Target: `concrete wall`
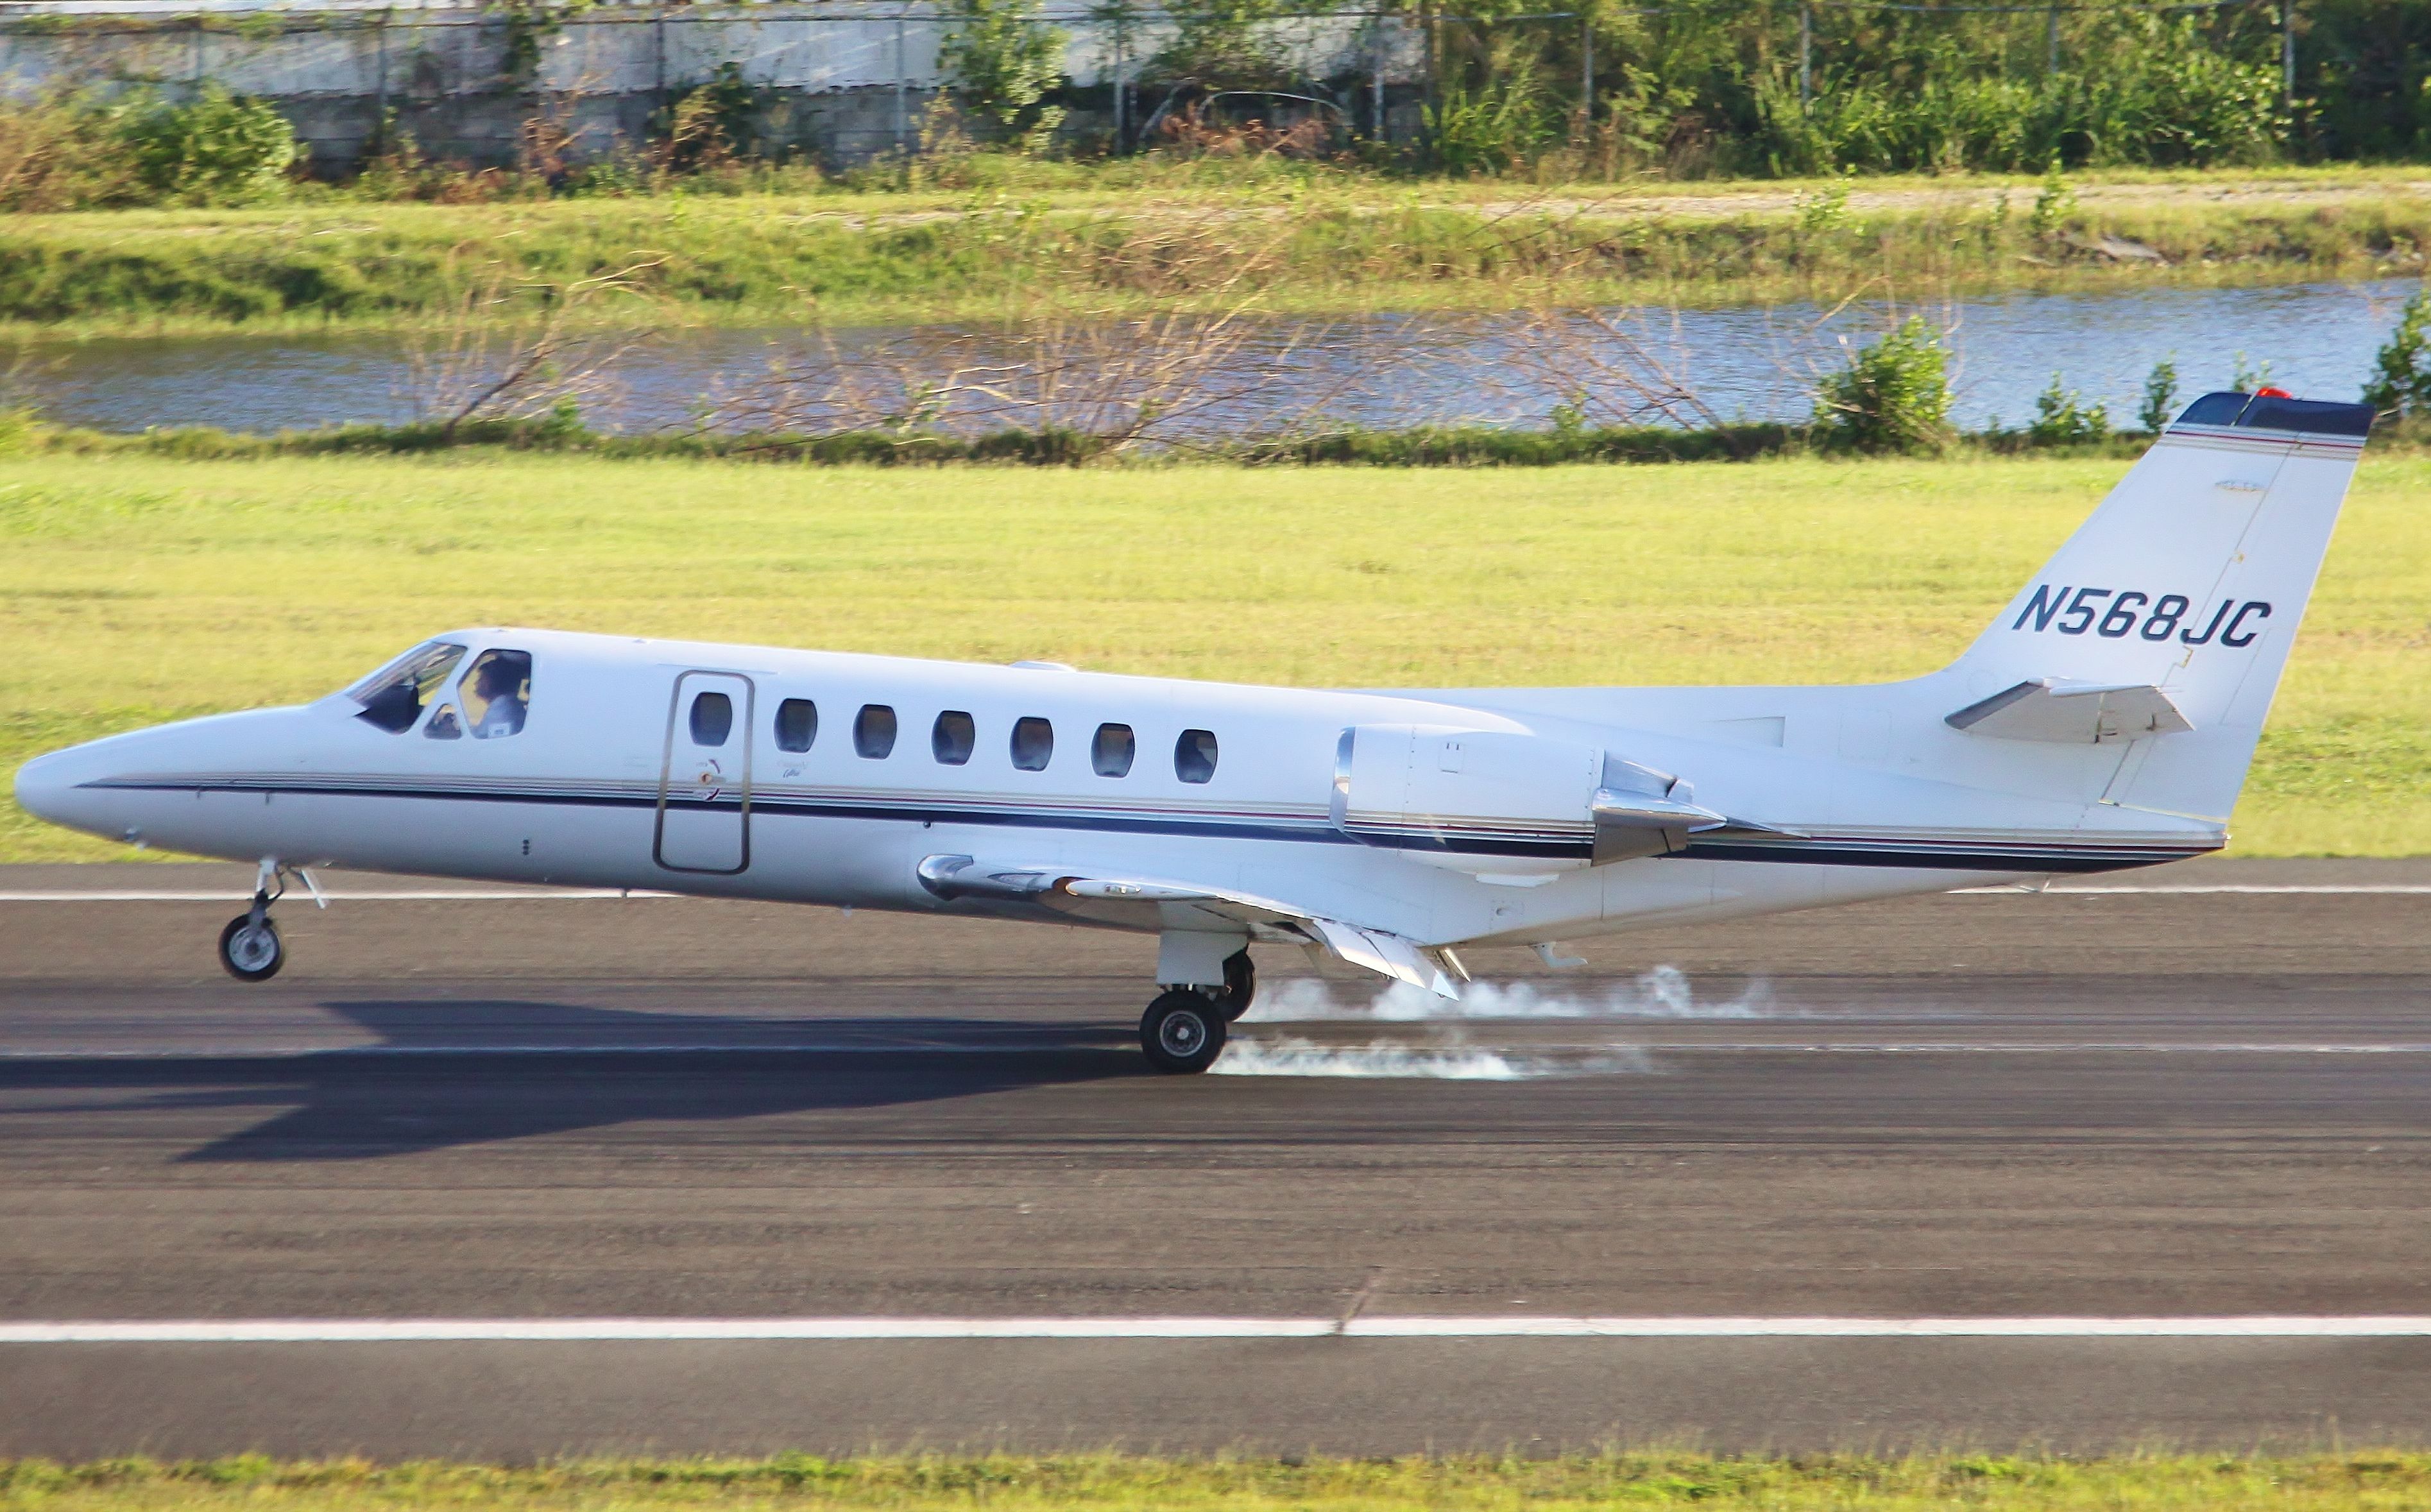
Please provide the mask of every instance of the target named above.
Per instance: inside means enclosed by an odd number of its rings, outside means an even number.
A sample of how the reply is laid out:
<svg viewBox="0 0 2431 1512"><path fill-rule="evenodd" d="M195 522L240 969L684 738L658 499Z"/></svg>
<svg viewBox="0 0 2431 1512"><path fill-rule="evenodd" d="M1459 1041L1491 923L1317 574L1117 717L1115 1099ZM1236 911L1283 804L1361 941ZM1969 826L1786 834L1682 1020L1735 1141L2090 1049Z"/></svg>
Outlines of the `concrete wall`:
<svg viewBox="0 0 2431 1512"><path fill-rule="evenodd" d="M938 55L951 23L930 8L854 1L729 7L603 5L532 39L538 57L525 73L511 70L513 34L508 20L473 3L199 11L134 0L83 0L83 4L0 5L0 93L25 98L55 87L146 83L183 90L210 82L275 102L294 123L318 166L338 167L359 159L386 111L431 155L487 165L513 161L522 123L544 114L575 130L583 152L640 138L651 113L731 62L748 82L780 93L795 138L830 161L850 162L914 144L924 108L945 84ZM1417 33L1399 20L1351 12L1283 19L1270 24L1308 77L1363 81L1383 70L1394 118L1407 130L1423 53ZM1077 88L1101 91L1165 42L1170 27L1134 23L1122 37L1075 6L1048 3L1048 18L1070 34L1065 70ZM1360 90L1357 116L1366 128L1369 94Z"/></svg>

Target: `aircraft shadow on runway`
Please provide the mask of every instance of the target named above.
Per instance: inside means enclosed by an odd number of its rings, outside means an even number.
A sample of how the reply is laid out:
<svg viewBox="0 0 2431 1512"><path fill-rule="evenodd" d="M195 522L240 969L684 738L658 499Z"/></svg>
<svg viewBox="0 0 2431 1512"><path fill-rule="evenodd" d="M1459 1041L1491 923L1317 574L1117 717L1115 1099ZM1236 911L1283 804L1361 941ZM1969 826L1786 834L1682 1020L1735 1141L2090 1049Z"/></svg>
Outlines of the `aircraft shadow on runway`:
<svg viewBox="0 0 2431 1512"><path fill-rule="evenodd" d="M636 1122L721 1120L937 1102L1020 1089L1148 1075L1125 1025L904 1016L790 1019L645 1013L552 1001L333 1000L320 1005L380 1035L378 1045L256 1059L164 1056L0 1064L0 1087L146 1091L142 1111L284 1105L285 1111L176 1157L186 1163L373 1159Z"/></svg>

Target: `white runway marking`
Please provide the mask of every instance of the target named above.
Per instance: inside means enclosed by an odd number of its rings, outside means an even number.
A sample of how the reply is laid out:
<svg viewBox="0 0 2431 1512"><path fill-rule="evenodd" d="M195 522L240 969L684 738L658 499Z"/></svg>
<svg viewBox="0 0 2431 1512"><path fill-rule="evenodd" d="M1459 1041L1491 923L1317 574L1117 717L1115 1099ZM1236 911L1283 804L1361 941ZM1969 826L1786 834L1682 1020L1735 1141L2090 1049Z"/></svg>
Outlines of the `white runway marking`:
<svg viewBox="0 0 2431 1512"><path fill-rule="evenodd" d="M816 1318L717 1319L277 1319L21 1322L0 1324L0 1345L228 1343L743 1341L1098 1340L1306 1338L1479 1338L1735 1339L1746 1338L2431 1338L2431 1315L2261 1316L1898 1318L1828 1317L1482 1317L1232 1318L1219 1317L1063 1318Z"/></svg>
<svg viewBox="0 0 2431 1512"><path fill-rule="evenodd" d="M491 888L426 888L372 891L325 890L323 896L332 902L405 901L590 900L628 899L673 899L682 895L662 891L602 889L512 890ZM249 903L253 896L249 891L189 890L91 890L0 891L0 903L157 902L197 902ZM305 894L292 892L287 900L291 906L310 901Z"/></svg>
<svg viewBox="0 0 2431 1512"><path fill-rule="evenodd" d="M2016 884L1954 889L1954 894L1974 896L2032 895L2037 892L2059 895L2431 895L2431 884L2054 884L2040 889Z"/></svg>
<svg viewBox="0 0 2431 1512"><path fill-rule="evenodd" d="M2019 883L1954 889L1960 896L2109 895L2304 895L2431 896L2431 884L2241 884L2155 883L2148 884L2055 884L2039 889ZM685 896L665 891L585 888L513 889L468 887L432 887L412 889L325 891L332 902L663 899ZM252 893L241 890L53 890L0 891L0 903L168 902L248 903Z"/></svg>
<svg viewBox="0 0 2431 1512"><path fill-rule="evenodd" d="M2431 1042L2106 1041L1616 1041L1593 1046L1549 1045L1527 1052L1525 1063L1468 1065L1462 1057L1506 1058L1465 1045L1322 1047L1289 1037L1278 1042L1234 1039L1227 1052L1250 1052L1230 1066L1220 1058L1210 1074L1502 1081L1654 1070L1644 1054L1992 1055L2120 1054L2406 1056L2431 1054ZM734 1041L0 1048L0 1063L92 1060L299 1061L310 1057L998 1054L1102 1048L1065 1044Z"/></svg>

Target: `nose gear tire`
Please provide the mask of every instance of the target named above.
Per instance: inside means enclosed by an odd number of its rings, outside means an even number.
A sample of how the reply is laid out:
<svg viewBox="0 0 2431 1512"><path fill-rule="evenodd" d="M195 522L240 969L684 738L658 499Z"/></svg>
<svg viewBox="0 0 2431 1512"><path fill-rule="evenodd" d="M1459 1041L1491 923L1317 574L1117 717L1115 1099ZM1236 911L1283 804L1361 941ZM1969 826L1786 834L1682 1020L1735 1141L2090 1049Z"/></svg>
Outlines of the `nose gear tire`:
<svg viewBox="0 0 2431 1512"><path fill-rule="evenodd" d="M260 982L276 976L284 961L283 944L273 922L266 918L258 921L249 914L231 918L219 937L219 959L230 975L243 982Z"/></svg>
<svg viewBox="0 0 2431 1512"><path fill-rule="evenodd" d="M1153 1068L1170 1074L1204 1073L1221 1052L1226 1042L1227 1013L1222 1001L1192 989L1175 989L1163 993L1149 1004L1141 1021L1140 1033L1143 1050Z"/></svg>

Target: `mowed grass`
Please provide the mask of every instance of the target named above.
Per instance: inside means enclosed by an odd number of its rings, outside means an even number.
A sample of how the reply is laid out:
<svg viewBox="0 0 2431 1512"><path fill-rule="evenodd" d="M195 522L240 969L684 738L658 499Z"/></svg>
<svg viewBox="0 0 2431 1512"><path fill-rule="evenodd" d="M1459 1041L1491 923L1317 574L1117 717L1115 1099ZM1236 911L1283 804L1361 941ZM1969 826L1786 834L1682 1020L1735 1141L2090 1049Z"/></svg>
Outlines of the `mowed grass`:
<svg viewBox="0 0 2431 1512"><path fill-rule="evenodd" d="M629 1462L510 1469L457 1465L279 1464L254 1457L175 1466L126 1460L74 1468L0 1461L0 1512L386 1512L406 1508L484 1508L506 1512L792 1508L860 1512L1067 1512L1155 1509L1159 1512L1565 1512L1582 1508L1694 1507L1892 1512L1957 1508L1993 1512L2144 1512L2412 1508L2431 1501L2431 1455L2350 1452L2280 1457L2154 1455L2080 1461L1977 1455L1729 1457L1661 1453L1539 1458L1461 1456L1373 1460L1224 1458L1180 1461L1112 1455L874 1458L830 1461L797 1455L748 1462Z"/></svg>
<svg viewBox="0 0 2431 1512"><path fill-rule="evenodd" d="M1355 468L856 469L463 452L424 459L335 457L223 462L43 456L0 462L0 766L66 743L178 716L306 699L341 686L420 638L455 626L517 624L979 660L1055 659L1095 669L1312 685L1849 681L1914 676L1953 657L2124 472L2124 461L2039 459L1402 471ZM2244 854L2431 853L2431 457L2395 454L2365 462L2235 827ZM126 850L43 826L11 806L0 817L0 860L100 859Z"/></svg>

